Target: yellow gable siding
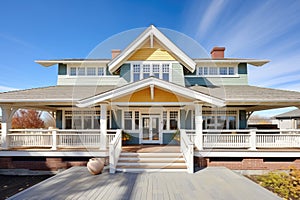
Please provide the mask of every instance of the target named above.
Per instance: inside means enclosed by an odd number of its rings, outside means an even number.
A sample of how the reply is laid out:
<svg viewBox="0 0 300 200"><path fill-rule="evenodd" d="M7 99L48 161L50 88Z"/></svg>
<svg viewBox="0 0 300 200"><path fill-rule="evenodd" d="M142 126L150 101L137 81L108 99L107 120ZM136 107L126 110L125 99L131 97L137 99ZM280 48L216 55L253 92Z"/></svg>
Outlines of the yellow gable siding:
<svg viewBox="0 0 300 200"><path fill-rule="evenodd" d="M171 55L170 55L168 51L160 49L161 48L155 49L157 48L143 48L138 50L127 60L132 61L142 61L146 60L163 61L163 60L168 61L173 61L176 59Z"/></svg>
<svg viewBox="0 0 300 200"><path fill-rule="evenodd" d="M154 98L152 101L151 97L150 88L147 88L136 92L131 95L129 95L116 99L112 100L115 102L190 102L191 100L184 97L178 96L170 92L165 91L157 88L154 88Z"/></svg>

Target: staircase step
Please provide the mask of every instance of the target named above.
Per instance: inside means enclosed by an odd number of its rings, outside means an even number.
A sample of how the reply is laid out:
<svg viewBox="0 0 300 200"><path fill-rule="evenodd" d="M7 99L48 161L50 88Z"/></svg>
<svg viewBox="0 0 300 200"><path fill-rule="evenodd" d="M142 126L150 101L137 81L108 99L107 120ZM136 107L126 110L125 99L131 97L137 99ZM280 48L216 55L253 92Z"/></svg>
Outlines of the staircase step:
<svg viewBox="0 0 300 200"><path fill-rule="evenodd" d="M129 153L121 152L120 157L159 157L164 158L162 157L170 158L170 157L174 158L178 157L182 157L182 154L180 153Z"/></svg>
<svg viewBox="0 0 300 200"><path fill-rule="evenodd" d="M129 172L134 173L149 172L176 172L174 173L179 172L185 172L188 170L186 169L150 169L134 168L136 169L130 168L117 168L116 171L121 172Z"/></svg>
<svg viewBox="0 0 300 200"><path fill-rule="evenodd" d="M124 162L144 162L161 163L165 162L172 163L176 162L177 163L185 163L185 161L183 157L177 158L168 158L152 157L121 157L119 159L119 163Z"/></svg>
<svg viewBox="0 0 300 200"><path fill-rule="evenodd" d="M135 168L144 169L187 169L187 168L185 164L178 163L174 164L166 163L134 163L123 163L119 165L118 163L117 168L126 168L137 169Z"/></svg>

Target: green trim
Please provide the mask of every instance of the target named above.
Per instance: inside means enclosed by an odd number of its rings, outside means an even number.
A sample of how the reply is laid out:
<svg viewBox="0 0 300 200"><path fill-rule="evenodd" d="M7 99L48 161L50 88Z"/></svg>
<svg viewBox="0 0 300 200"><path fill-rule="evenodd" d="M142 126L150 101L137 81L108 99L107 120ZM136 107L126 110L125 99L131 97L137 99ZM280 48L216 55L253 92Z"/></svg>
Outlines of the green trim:
<svg viewBox="0 0 300 200"><path fill-rule="evenodd" d="M56 113L56 128L62 129L62 110L57 110Z"/></svg>
<svg viewBox="0 0 300 200"><path fill-rule="evenodd" d="M58 75L67 75L67 65L65 64L59 63L58 66Z"/></svg>
<svg viewBox="0 0 300 200"><path fill-rule="evenodd" d="M128 82L132 81L130 79L131 77L130 64L128 63L124 64L120 67L120 77L124 78L124 79Z"/></svg>
<svg viewBox="0 0 300 200"><path fill-rule="evenodd" d="M245 63L242 63L238 64L238 74L247 74L247 64Z"/></svg>

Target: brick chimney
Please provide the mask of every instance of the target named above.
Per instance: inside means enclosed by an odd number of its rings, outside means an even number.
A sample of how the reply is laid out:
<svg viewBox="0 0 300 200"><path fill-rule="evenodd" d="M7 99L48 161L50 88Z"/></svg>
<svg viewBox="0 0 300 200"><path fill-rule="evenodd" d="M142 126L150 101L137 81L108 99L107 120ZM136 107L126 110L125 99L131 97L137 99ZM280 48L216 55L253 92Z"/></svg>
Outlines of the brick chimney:
<svg viewBox="0 0 300 200"><path fill-rule="evenodd" d="M214 47L211 51L211 55L212 59L219 59L224 58L224 55L225 47Z"/></svg>
<svg viewBox="0 0 300 200"><path fill-rule="evenodd" d="M113 59L118 56L121 52L121 50L119 49L113 49L111 52L112 56L112 60Z"/></svg>

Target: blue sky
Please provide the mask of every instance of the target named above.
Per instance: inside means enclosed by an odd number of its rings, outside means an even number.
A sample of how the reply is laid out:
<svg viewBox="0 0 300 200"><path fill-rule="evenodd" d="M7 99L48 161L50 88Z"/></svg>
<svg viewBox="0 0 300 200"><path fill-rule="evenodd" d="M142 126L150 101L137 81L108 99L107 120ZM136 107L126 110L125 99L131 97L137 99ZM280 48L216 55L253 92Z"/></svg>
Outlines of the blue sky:
<svg viewBox="0 0 300 200"><path fill-rule="evenodd" d="M57 67L44 68L32 61L39 59L77 58L85 58L94 47L111 36L130 29L149 26L151 24L181 32L196 40L208 51L214 46L226 46L225 57L269 59L270 63L261 68L249 66L249 81L251 85L300 91L300 0L294 0L193 0L154 0L150 1L133 0L129 1L103 0L53 0L49 1L29 0L12 0L8 1L2 0L0 4L0 67L1 71L0 86L0 91L5 91L13 89L22 89L52 85L56 84Z"/></svg>

